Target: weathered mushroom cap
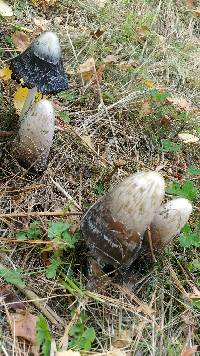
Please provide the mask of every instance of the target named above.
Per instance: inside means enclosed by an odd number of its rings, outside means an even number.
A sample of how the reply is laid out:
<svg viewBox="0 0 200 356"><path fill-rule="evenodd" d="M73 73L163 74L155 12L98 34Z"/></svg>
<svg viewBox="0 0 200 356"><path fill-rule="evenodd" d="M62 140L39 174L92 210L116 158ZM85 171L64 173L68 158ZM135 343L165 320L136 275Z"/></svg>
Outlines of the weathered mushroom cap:
<svg viewBox="0 0 200 356"><path fill-rule="evenodd" d="M28 169L31 166L34 170L38 171L42 171L46 166L49 153L52 144L54 132L54 125L55 117L54 110L52 104L47 100L43 99L36 103L35 103L23 117L19 130L14 149L15 156L21 165Z"/></svg>
<svg viewBox="0 0 200 356"><path fill-rule="evenodd" d="M192 206L189 200L182 198L178 198L170 201L165 204L161 207L159 211L154 217L151 224L151 230L150 228L151 234L152 246L155 251L162 249L165 245L169 244L172 239L179 234L181 229L187 222L192 212ZM144 241L147 247L148 245L148 237L146 233Z"/></svg>
<svg viewBox="0 0 200 356"><path fill-rule="evenodd" d="M150 223L155 213L160 206L164 193L164 180L157 172L144 172L137 173L127 178L115 187L100 200L91 207L83 218L81 225L81 230L83 235L86 240L92 256L96 259L101 267L103 267L108 264L116 268L122 266L128 268L137 257L142 243L144 233L147 227Z"/></svg>
<svg viewBox="0 0 200 356"><path fill-rule="evenodd" d="M65 72L61 58L61 51L59 42L58 38L56 34L52 32L43 32L39 37L34 40L31 44L24 52L10 60L10 66L12 73L13 78L19 81L23 78L23 86L30 88L36 87L41 93L45 93L50 94L59 92L68 88L68 82L67 75Z"/></svg>

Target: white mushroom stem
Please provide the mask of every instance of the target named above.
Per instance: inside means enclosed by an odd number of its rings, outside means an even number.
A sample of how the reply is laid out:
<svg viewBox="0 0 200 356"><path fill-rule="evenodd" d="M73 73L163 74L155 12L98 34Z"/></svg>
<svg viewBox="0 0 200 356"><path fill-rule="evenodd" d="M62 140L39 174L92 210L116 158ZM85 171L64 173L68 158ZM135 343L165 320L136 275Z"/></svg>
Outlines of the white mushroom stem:
<svg viewBox="0 0 200 356"><path fill-rule="evenodd" d="M37 87L33 87L35 88L29 89L29 90L23 106L22 110L20 114L19 121L21 121L23 117L28 111L33 103L34 102L37 91Z"/></svg>
<svg viewBox="0 0 200 356"><path fill-rule="evenodd" d="M158 250L162 248L166 245L169 244L172 239L179 234L183 226L187 223L192 212L192 206L190 202L186 199L182 198L178 198L172 200L161 206L160 210L154 217L151 224L151 235L152 245L153 249ZM147 236L144 238L147 239Z"/></svg>
<svg viewBox="0 0 200 356"><path fill-rule="evenodd" d="M32 106L27 113L25 113L21 122L20 128L18 134L15 150L16 157L23 166L28 167L33 166L37 170L41 170L45 168L47 161L50 149L52 144L54 132L54 126L55 116L53 107L51 103L47 100L43 99L33 105Z"/></svg>

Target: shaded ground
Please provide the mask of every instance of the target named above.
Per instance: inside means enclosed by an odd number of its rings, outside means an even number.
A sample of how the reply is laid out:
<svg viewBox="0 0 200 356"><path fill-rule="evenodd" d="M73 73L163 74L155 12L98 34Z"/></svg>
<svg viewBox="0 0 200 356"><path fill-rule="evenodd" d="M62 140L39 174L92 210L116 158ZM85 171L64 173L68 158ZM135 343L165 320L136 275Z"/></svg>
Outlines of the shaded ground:
<svg viewBox="0 0 200 356"><path fill-rule="evenodd" d="M177 133L184 132L200 135L199 110L200 65L199 58L199 20L186 5L184 1L108 1L101 7L98 1L60 1L52 8L32 7L30 1L16 1L12 3L15 13L14 21L0 20L1 40L1 66L6 65L8 59L16 53L12 41L12 33L21 26L32 39L41 32L34 19L39 17L44 29L56 31L60 38L66 70L70 73L69 91L52 98L58 116L56 133L47 168L42 176L36 176L20 167L12 155L10 140L1 137L1 214L16 212L70 211L83 213L105 191L114 183L122 180L125 176L140 170L158 169L169 185L173 182L181 183L189 179L198 189L199 185L199 175L189 176L188 166L200 167L200 144L182 144L182 150L164 150L164 140L170 140L173 144L180 143ZM67 293L60 280L67 275L84 291L87 277L83 277L82 268L87 269L85 265L85 254L78 251L64 252L62 268L55 278L47 279L45 271L52 252L44 258L43 247L30 243L5 244L4 239L15 237L16 231L27 228L34 219L29 216L9 219L1 218L1 240L2 262L10 269L21 268L23 279L29 288L48 304L64 322L70 321L74 310L85 310L88 316L87 326L95 327L96 336L92 351L103 353L123 345L125 354L134 356L138 351L142 355L178 355L185 345L199 345L199 310L192 303L188 293L192 292L192 285L198 286L198 274L187 273L183 267L198 257L198 248L184 249L176 242L143 277L139 276L131 294L127 287L111 285L97 295L84 295ZM2 130L16 130L18 116L15 112L12 97L17 88L15 82L1 82L0 117ZM96 60L96 80L85 81L77 72L80 64L85 62L90 56ZM2 339L9 356L13 349L13 339L9 332L5 309L2 309ZM43 233L42 238L46 239L48 221L64 221L60 218L38 216ZM55 326L48 322L56 342L63 336L63 327ZM75 200L76 206L56 187L53 179ZM19 346L14 345L14 354L29 354ZM197 208L192 219L193 225L199 222L199 211ZM70 218L77 227L80 219L78 215ZM112 62L104 66L107 55L113 55ZM29 310L37 311L32 304L28 303ZM124 344L115 344L116 339L124 340ZM193 204L199 208L198 196ZM165 98L171 95L172 103ZM44 25L43 19L49 20ZM194 8L199 5L194 2ZM151 313L151 307L156 313Z"/></svg>

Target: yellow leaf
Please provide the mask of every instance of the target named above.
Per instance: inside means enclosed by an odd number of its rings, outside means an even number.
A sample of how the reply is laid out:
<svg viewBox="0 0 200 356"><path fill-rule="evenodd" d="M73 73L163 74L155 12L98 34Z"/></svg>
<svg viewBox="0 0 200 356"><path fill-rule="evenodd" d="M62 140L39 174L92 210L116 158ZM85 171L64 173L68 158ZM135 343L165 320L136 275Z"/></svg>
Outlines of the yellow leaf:
<svg viewBox="0 0 200 356"><path fill-rule="evenodd" d="M156 85L152 82L148 80L144 79L142 79L142 82L149 88L156 88Z"/></svg>
<svg viewBox="0 0 200 356"><path fill-rule="evenodd" d="M29 89L27 88L25 88L19 87L15 93L14 96L14 106L18 114L20 114L21 111L23 107L25 101L28 94Z"/></svg>
<svg viewBox="0 0 200 356"><path fill-rule="evenodd" d="M5 68L0 69L0 77L2 80L9 81L7 80L11 79L12 70L9 69L9 67L5 67Z"/></svg>
<svg viewBox="0 0 200 356"><path fill-rule="evenodd" d="M11 7L5 2L2 0L0 0L0 15L3 17L9 17L13 16L13 12Z"/></svg>
<svg viewBox="0 0 200 356"><path fill-rule="evenodd" d="M78 71L78 73L82 74L83 79L88 81L89 80L92 78L95 72L95 61L93 57L91 57L87 59L84 63L80 64Z"/></svg>
<svg viewBox="0 0 200 356"><path fill-rule="evenodd" d="M41 100L42 99L48 99L48 96L46 95L41 94L43 93L37 92L35 95L35 101L37 102Z"/></svg>
<svg viewBox="0 0 200 356"><path fill-rule="evenodd" d="M197 16L200 16L200 9L195 9L197 10L192 10L192 13Z"/></svg>

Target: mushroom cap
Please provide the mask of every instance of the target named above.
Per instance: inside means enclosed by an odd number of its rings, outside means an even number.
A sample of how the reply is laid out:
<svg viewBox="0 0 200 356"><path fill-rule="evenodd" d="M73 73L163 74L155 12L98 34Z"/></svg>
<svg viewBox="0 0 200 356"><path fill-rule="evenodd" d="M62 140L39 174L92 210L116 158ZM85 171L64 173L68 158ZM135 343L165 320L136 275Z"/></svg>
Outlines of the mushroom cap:
<svg viewBox="0 0 200 356"><path fill-rule="evenodd" d="M10 67L12 71L12 77L20 82L23 78L23 86L30 88L36 87L42 93L50 94L59 92L68 89L68 80L67 75L65 72L61 58L61 51L59 42L58 38L56 34L52 32L43 32L39 37L35 39L27 49L22 53L15 57L10 60Z"/></svg>
<svg viewBox="0 0 200 356"><path fill-rule="evenodd" d="M115 267L129 268L132 263L138 256L142 244L144 232L151 221L156 212L159 208L164 194L164 180L157 172L142 172L134 174L123 181L115 187L89 209L82 220L81 227L82 234L86 240L92 256L95 257L101 267L108 264Z"/></svg>
<svg viewBox="0 0 200 356"><path fill-rule="evenodd" d="M161 207L159 211L154 217L151 224L151 236L152 244L153 248L158 250L170 243L171 240L180 233L180 231L187 222L192 212L192 204L187 199L183 198L178 198L170 201L165 204ZM148 238L145 236L145 240Z"/></svg>
<svg viewBox="0 0 200 356"><path fill-rule="evenodd" d="M52 144L54 132L54 126L55 116L53 107L50 101L43 99L36 103L35 103L23 117L19 130L15 145L14 152L17 159L22 166L26 168L31 166L36 171L42 171L46 166L47 161L50 149Z"/></svg>

